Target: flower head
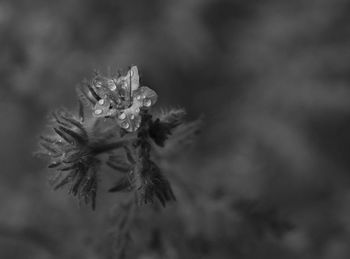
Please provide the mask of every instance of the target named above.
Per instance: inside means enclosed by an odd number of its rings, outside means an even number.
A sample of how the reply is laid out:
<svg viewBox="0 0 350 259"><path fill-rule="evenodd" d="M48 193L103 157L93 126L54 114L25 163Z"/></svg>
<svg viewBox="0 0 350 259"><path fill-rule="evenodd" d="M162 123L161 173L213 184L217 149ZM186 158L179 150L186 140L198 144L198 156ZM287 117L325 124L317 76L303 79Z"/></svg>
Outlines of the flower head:
<svg viewBox="0 0 350 259"><path fill-rule="evenodd" d="M119 126L129 132L135 132L140 127L141 121L141 117L140 113L141 109L147 110L157 102L157 95L155 91L145 86L140 87L138 70L136 66L132 66L125 76L114 77L110 78L104 77L100 75L96 75L88 86L92 96L95 97L96 101L93 108L93 116L98 117L115 117Z"/></svg>

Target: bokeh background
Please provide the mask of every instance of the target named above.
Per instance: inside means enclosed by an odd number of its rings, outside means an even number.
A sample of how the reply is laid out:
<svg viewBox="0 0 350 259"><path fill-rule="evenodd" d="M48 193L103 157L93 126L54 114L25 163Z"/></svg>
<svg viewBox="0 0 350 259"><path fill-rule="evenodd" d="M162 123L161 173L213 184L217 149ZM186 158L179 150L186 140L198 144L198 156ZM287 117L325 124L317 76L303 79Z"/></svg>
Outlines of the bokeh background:
<svg viewBox="0 0 350 259"><path fill-rule="evenodd" d="M44 162L33 157L38 135L44 129L48 112L63 105L73 110L76 105L75 86L97 69L105 73L136 64L141 72L142 82L156 90L160 96L158 107L186 107L189 119L203 117L202 132L193 148L164 162L165 172L173 182L178 201L155 214L149 207L141 208L138 221L134 228L134 243L130 245L129 258L350 258L350 2L345 0L292 1L216 0L139 1L99 0L46 1L4 0L0 2L0 108L0 258L113 258L113 219L124 196L108 194L103 187L98 196L97 212L83 206L79 208L75 200L62 191L54 192L47 182L48 173ZM278 211L282 218L291 222L294 227L276 236L274 228L261 236L261 227L246 218L232 201L251 200ZM176 187L176 181L181 181L186 188Z"/></svg>

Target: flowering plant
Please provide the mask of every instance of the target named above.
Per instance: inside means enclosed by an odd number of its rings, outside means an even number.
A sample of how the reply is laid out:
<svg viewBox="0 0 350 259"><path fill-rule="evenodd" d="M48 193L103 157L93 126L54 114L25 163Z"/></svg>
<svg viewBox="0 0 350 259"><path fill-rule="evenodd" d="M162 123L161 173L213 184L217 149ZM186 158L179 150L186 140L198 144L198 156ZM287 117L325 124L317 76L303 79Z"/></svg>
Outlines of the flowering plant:
<svg viewBox="0 0 350 259"><path fill-rule="evenodd" d="M192 124L184 122L185 113L183 109L174 109L153 115L149 110L156 102L158 97L155 91L145 86L140 87L138 70L136 66L132 66L126 74L109 77L105 77L97 73L90 81L85 81L77 90L79 98L79 110L77 116L63 109L53 113L50 126L52 129L52 133L41 136L39 153L49 158L50 162L48 167L56 170L55 176L50 180L56 190L64 186L69 186L69 193L88 203L95 209L98 182L101 175L102 166L106 165L122 174L110 190L111 192L126 191L135 191L136 202L140 204L152 203L157 199L164 207L168 201L176 200L170 184L152 157L152 153L156 146L164 147L166 141L173 133L176 137L176 129L180 129L180 135L187 131L186 137L197 133L197 127Z"/></svg>

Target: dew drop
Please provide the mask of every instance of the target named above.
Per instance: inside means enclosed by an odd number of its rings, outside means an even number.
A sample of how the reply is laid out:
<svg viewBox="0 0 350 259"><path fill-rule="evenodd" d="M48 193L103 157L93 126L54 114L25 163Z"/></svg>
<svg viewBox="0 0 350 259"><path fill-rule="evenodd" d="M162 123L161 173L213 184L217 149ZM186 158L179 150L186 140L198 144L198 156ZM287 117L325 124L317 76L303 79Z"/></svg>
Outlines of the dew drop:
<svg viewBox="0 0 350 259"><path fill-rule="evenodd" d="M134 114L131 114L130 119L133 120L134 120L135 116Z"/></svg>
<svg viewBox="0 0 350 259"><path fill-rule="evenodd" d="M145 99L143 103L144 106L146 107L150 107L152 105L152 101L149 99Z"/></svg>
<svg viewBox="0 0 350 259"><path fill-rule="evenodd" d="M121 120L124 120L126 118L126 114L124 112L122 113L117 117Z"/></svg>
<svg viewBox="0 0 350 259"><path fill-rule="evenodd" d="M123 121L121 125L121 127L126 129L130 127L128 126L130 126L128 122L124 121Z"/></svg>
<svg viewBox="0 0 350 259"><path fill-rule="evenodd" d="M142 97L139 95L135 98L139 101L140 101Z"/></svg>
<svg viewBox="0 0 350 259"><path fill-rule="evenodd" d="M100 109L96 109L94 113L97 115L100 115L102 112L102 110Z"/></svg>
<svg viewBox="0 0 350 259"><path fill-rule="evenodd" d="M105 102L105 100L103 99L101 99L98 101L100 105L103 105Z"/></svg>

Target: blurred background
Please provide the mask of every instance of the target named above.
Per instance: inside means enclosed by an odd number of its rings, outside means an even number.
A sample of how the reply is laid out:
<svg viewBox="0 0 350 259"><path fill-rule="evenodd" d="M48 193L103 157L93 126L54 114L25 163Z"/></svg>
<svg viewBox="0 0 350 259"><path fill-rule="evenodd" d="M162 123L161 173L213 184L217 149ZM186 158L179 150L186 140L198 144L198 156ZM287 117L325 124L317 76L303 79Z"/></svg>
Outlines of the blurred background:
<svg viewBox="0 0 350 259"><path fill-rule="evenodd" d="M38 135L44 130L48 112L63 106L72 109L76 106L75 86L83 79L91 77L94 68L106 73L138 64L143 84L155 89L160 97L158 107L185 107L190 120L203 116L202 132L192 149L164 162L165 173L174 185L177 202L156 213L148 207L141 208L134 226L129 258L350 258L350 15L350 2L345 0L293 1L216 0L140 1L100 0L43 1L2 0L0 4L0 165L0 258L113 258L113 219L124 196L106 193L107 188L100 189L95 213L85 206L79 208L76 201L63 191L54 192L47 182L48 172L44 162L33 157ZM283 224L273 223L259 208L266 208L267 214L277 215L294 226L284 231ZM181 181L187 188L178 187L175 181Z"/></svg>

